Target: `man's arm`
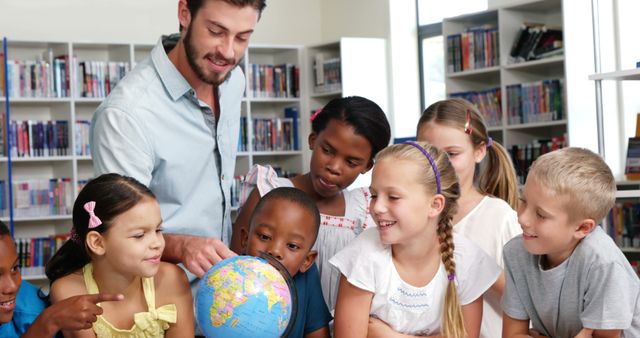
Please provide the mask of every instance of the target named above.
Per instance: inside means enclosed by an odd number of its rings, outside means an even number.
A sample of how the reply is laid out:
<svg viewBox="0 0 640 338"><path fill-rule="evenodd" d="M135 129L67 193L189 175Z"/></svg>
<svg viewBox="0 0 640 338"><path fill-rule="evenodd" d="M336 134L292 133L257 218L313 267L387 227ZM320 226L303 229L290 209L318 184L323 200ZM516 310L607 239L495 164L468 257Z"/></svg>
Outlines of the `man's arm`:
<svg viewBox="0 0 640 338"><path fill-rule="evenodd" d="M181 263L191 272L200 278L215 264L224 259L237 255L232 251L221 241L215 238L203 237L186 235L164 234L165 242L165 248L163 253L162 260L173 263Z"/></svg>
<svg viewBox="0 0 640 338"><path fill-rule="evenodd" d="M91 124L91 153L96 176L106 173L114 172L133 177L143 184L148 186L151 181L154 166L153 161L153 153L149 145L149 141L145 135L144 128L128 114L115 108L107 108L96 113Z"/></svg>

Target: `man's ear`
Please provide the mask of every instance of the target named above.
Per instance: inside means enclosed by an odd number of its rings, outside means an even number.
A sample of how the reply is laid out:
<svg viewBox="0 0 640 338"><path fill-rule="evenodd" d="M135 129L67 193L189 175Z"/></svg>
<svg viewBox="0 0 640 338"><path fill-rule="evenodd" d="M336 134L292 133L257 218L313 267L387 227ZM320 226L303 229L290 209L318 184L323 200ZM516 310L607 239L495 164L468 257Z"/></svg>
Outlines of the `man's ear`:
<svg viewBox="0 0 640 338"><path fill-rule="evenodd" d="M588 234L592 232L596 226L596 222L592 219L584 219L580 221L575 230L574 237L579 240L585 238Z"/></svg>
<svg viewBox="0 0 640 338"><path fill-rule="evenodd" d="M192 19L190 10L188 9L186 0L180 0L178 6L178 15L179 23L183 29L187 29L188 28L190 24Z"/></svg>
<svg viewBox="0 0 640 338"><path fill-rule="evenodd" d="M87 247L89 251L95 254L100 256L105 254L106 250L104 243L104 238L101 234L96 231L89 231L86 236L86 240L85 242Z"/></svg>
<svg viewBox="0 0 640 338"><path fill-rule="evenodd" d="M443 195L441 194L435 194L432 198L429 210L429 212L428 216L431 217L436 217L441 213L444 208L445 204L445 199Z"/></svg>
<svg viewBox="0 0 640 338"><path fill-rule="evenodd" d="M317 256L317 251L313 250L310 250L301 266L299 270L300 274L305 272L311 267L315 260Z"/></svg>
<svg viewBox="0 0 640 338"><path fill-rule="evenodd" d="M313 150L313 148L317 139L317 134L314 132L310 133L310 134L308 138L309 148L311 150Z"/></svg>
<svg viewBox="0 0 640 338"><path fill-rule="evenodd" d="M248 250L247 251L248 241L248 237L249 233L248 232L245 228L241 228L240 230L241 246L242 254L246 254Z"/></svg>

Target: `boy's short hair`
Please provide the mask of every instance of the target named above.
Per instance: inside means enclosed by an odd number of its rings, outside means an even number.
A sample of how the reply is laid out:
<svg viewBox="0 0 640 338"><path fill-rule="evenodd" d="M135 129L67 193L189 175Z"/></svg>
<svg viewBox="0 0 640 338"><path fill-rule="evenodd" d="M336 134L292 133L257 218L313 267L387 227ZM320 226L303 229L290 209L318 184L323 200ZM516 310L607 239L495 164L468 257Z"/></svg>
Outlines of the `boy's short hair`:
<svg viewBox="0 0 640 338"><path fill-rule="evenodd" d="M313 243L316 240L320 223L320 213L315 203L306 193L299 189L291 187L279 187L270 191L261 198L254 209L250 222L251 227L253 227L254 218L259 214L266 204L273 200L283 199L297 204L313 215L314 221Z"/></svg>
<svg viewBox="0 0 640 338"><path fill-rule="evenodd" d="M0 221L0 236L4 236L9 235L10 237L11 233L8 227L4 222Z"/></svg>
<svg viewBox="0 0 640 338"><path fill-rule="evenodd" d="M587 149L572 147L550 152L539 157L532 165L529 172L529 176L533 176L540 183L557 194L568 196L569 200L567 207L571 219L588 218L598 222L603 219L615 203L616 185L614 177L609 167L600 156Z"/></svg>

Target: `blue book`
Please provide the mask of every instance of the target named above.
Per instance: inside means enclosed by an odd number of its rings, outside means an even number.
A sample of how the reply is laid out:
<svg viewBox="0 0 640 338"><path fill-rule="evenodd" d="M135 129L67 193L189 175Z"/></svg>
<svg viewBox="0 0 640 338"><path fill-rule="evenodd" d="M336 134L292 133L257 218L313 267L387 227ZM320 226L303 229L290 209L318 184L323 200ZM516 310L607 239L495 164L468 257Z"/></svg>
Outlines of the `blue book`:
<svg viewBox="0 0 640 338"><path fill-rule="evenodd" d="M298 123L299 115L298 108L296 107L288 107L284 109L284 114L286 118L290 118L292 119L293 129L293 150L300 150L299 141L299 130Z"/></svg>

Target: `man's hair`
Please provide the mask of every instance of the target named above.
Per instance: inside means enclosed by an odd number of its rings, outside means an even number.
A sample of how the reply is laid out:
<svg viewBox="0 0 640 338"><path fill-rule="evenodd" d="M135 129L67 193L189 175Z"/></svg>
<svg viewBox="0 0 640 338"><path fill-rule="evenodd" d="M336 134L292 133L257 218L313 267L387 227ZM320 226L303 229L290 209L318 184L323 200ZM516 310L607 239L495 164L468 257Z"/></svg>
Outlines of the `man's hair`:
<svg viewBox="0 0 640 338"><path fill-rule="evenodd" d="M0 237L2 236L11 235L11 233L8 227L4 222L0 221Z"/></svg>
<svg viewBox="0 0 640 338"><path fill-rule="evenodd" d="M597 222L603 219L615 203L616 183L611 170L600 156L586 149L573 147L557 150L540 156L532 165L529 172L529 177L533 176L538 182L558 195L566 195L569 199L567 207L571 219L590 218Z"/></svg>
<svg viewBox="0 0 640 338"><path fill-rule="evenodd" d="M317 237L320 223L320 213L315 203L306 193L299 189L291 187L279 187L270 191L261 198L257 204L250 219L250 224L253 226L254 219L262 210L267 204L276 200L284 200L292 202L300 206L312 215L314 219L314 224L313 228L314 232L312 237L314 244Z"/></svg>
<svg viewBox="0 0 640 338"><path fill-rule="evenodd" d="M250 6L257 10L260 18L262 12L266 6L266 0L218 0L223 1L233 6L241 8L248 6ZM186 0L187 6L193 18L196 14L206 0Z"/></svg>

